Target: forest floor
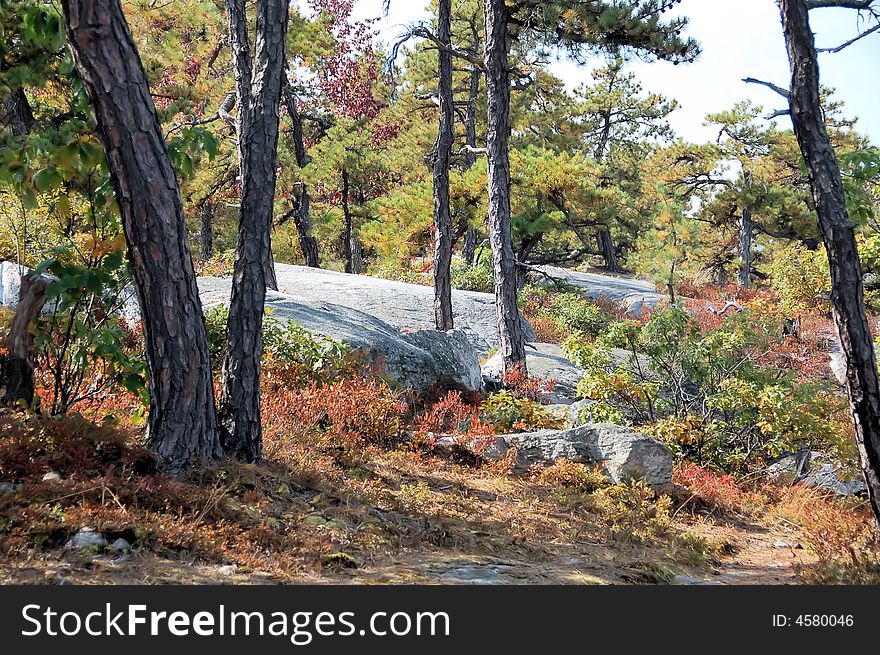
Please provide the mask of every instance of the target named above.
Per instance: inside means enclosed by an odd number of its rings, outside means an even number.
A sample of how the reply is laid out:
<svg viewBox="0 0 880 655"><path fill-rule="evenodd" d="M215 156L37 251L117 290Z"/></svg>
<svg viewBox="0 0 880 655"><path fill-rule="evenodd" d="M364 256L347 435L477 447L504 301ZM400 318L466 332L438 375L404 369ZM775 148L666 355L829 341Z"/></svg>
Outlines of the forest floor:
<svg viewBox="0 0 880 655"><path fill-rule="evenodd" d="M34 446L33 434L0 438L0 471L17 489L0 497L0 582L36 584L292 583L439 584L798 584L818 561L809 537L787 513L773 509L791 503L787 497L795 488L763 488L761 511L722 511L681 487L668 500L637 488L615 496L609 488L585 492L572 487L561 477L512 474L496 466L474 465L446 452L367 447L344 451L326 447L309 461L324 473L305 472L296 456L269 451L266 463L258 466L230 464L202 471L189 480L167 478L155 472L133 474L143 453L133 445L113 452L118 434L70 430L66 423L39 420L47 448ZM122 536L132 545L131 551L113 554L103 549L72 550L64 546L83 526L93 528L112 541ZM796 501L803 512L804 502L826 502L811 492L796 491ZM99 460L85 456L85 443L105 454ZM48 469L59 474L59 480L42 480ZM301 444L312 452L319 444Z"/></svg>

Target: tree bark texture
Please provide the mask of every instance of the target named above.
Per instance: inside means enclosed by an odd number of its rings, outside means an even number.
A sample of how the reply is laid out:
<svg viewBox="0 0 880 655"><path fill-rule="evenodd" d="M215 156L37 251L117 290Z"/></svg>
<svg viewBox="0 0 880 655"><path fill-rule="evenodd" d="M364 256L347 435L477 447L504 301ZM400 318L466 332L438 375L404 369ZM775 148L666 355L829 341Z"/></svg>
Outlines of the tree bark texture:
<svg viewBox="0 0 880 655"><path fill-rule="evenodd" d="M867 319L864 298L863 275L855 238L855 223L848 215L840 168L824 123L819 90L819 70L814 39L810 26L808 8L805 0L781 0L780 7L791 68L790 110L796 136L807 165L820 228L828 255L832 282L831 305L846 365L846 383L860 457L875 518L880 522L880 389L875 351Z"/></svg>
<svg viewBox="0 0 880 655"><path fill-rule="evenodd" d="M740 229L740 253L741 257L740 268L738 275L738 283L741 288L746 289L750 287L751 273L751 266L754 226L751 207L746 203L742 210ZM747 172L744 176L744 181L747 190L751 183L751 174Z"/></svg>
<svg viewBox="0 0 880 655"><path fill-rule="evenodd" d="M213 255L213 203L209 200L205 200L200 208L200 235L201 257L202 261L209 261Z"/></svg>
<svg viewBox="0 0 880 655"><path fill-rule="evenodd" d="M24 91L21 87L16 87L12 91L3 101L3 117L2 122L9 127L14 136L24 136L30 132L34 122L34 118L29 101Z"/></svg>
<svg viewBox="0 0 880 655"><path fill-rule="evenodd" d="M181 195L137 49L132 39L119 0L66 0L62 2L68 39L79 74L88 93L95 116L98 135L104 147L115 189L141 309L150 385L150 409L148 423L148 444L171 470L180 470L196 462L224 456L218 435L207 337L191 254L189 250Z"/></svg>
<svg viewBox="0 0 880 655"><path fill-rule="evenodd" d="M486 37L485 59L488 95L488 127L487 144L488 166L488 216L489 238L493 254L496 306L500 340L499 347L503 358L505 374L517 370L526 373L526 357L524 337L517 302L517 267L513 247L511 222L509 140L511 131L510 116L510 70L508 58L510 40L508 30L508 11L503 0L485 0Z"/></svg>
<svg viewBox="0 0 880 655"><path fill-rule="evenodd" d="M599 250L605 262L605 269L610 272L614 273L618 273L622 272L617 256L612 235L608 227L603 226L598 230L597 237Z"/></svg>
<svg viewBox="0 0 880 655"><path fill-rule="evenodd" d="M342 179L341 200L343 212L343 233L342 235L343 257L345 265L345 272L350 274L354 273L353 266L353 239L354 235L353 226L353 219L350 207L350 178L347 169L343 169L341 175Z"/></svg>
<svg viewBox="0 0 880 655"><path fill-rule="evenodd" d="M440 111L439 129L433 165L434 222L435 226L434 263L434 304L436 329L442 331L453 330L454 324L452 302L451 270L453 233L450 193L450 161L454 138L453 128L454 124L452 54L447 50L438 48L439 70L438 91ZM438 0L438 38L444 44L451 45L451 0Z"/></svg>
<svg viewBox="0 0 880 655"><path fill-rule="evenodd" d="M311 234L310 205L310 195L308 187L304 182L300 182L295 188L295 196L294 221L306 266L314 268L320 268L320 261L317 240ZM303 169L309 164L310 160L306 150L303 129L303 119L298 107L296 95L290 83L286 79L283 94L283 100L292 123L294 148L298 168Z"/></svg>
<svg viewBox="0 0 880 655"><path fill-rule="evenodd" d="M220 408L220 416L225 447L229 454L249 463L262 457L262 437L260 413L260 380L262 349L262 328L266 289L276 287L271 251L271 234L276 184L276 161L282 84L286 74L285 42L289 7L285 0L257 0L256 33L253 61L247 40L247 21L243 0L228 0L231 45L234 59L239 99L238 132L242 192L240 217L227 334L227 343Z"/></svg>
<svg viewBox="0 0 880 655"><path fill-rule="evenodd" d="M5 344L6 354L0 356L0 388L4 389L3 402L7 404L22 402L29 406L33 403L35 390L34 377L34 336L31 324L39 315L46 301L48 286L48 280L31 272L22 278L16 312Z"/></svg>

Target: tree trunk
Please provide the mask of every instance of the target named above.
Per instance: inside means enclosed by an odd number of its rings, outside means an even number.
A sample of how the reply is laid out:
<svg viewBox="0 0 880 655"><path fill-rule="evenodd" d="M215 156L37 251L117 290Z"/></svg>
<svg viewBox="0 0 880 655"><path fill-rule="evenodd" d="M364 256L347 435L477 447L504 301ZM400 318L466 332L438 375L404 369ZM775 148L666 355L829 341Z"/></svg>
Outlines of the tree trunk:
<svg viewBox="0 0 880 655"><path fill-rule="evenodd" d="M476 252L478 243L478 234L475 228L470 227L466 230L462 251L462 255L466 263L470 266L474 266Z"/></svg>
<svg viewBox="0 0 880 655"><path fill-rule="evenodd" d="M295 202L294 223L297 230L300 246L307 267L320 268L319 254L317 240L311 234L310 205L310 195L308 187L303 181L297 185L295 192ZM289 80L285 80L285 84L283 92L283 100L292 123L293 131L294 149L298 168L304 169L310 162L305 146L302 116L297 105L297 99Z"/></svg>
<svg viewBox="0 0 880 655"><path fill-rule="evenodd" d="M285 44L289 6L285 0L257 0L255 58L252 67L246 35L248 26L243 0L228 0L230 39L236 65L236 78L239 96L238 145L241 165L242 193L239 228L227 332L227 343L220 408L220 416L225 446L229 454L248 462L260 460L262 453L262 437L260 416L260 379L262 348L262 328L266 289L274 283L274 267L271 256L271 233L276 182L276 162L282 82L286 73Z"/></svg>
<svg viewBox="0 0 880 655"><path fill-rule="evenodd" d="M15 316L5 343L6 355L0 355L0 388L5 389L3 403L12 404L22 401L29 406L34 402L34 335L31 325L39 315L46 301L48 285L47 279L32 272L22 278Z"/></svg>
<svg viewBox="0 0 880 655"><path fill-rule="evenodd" d="M220 458L223 454L217 430L208 342L191 254L189 250L181 194L139 56L118 0L63 0L63 5L68 39L79 74L91 100L100 139L107 154L141 309L150 385L150 409L148 423L148 444L171 470L180 470L200 460Z"/></svg>
<svg viewBox="0 0 880 655"><path fill-rule="evenodd" d="M213 205L209 200L205 200L200 209L200 235L201 257L202 261L209 261L213 255Z"/></svg>
<svg viewBox="0 0 880 655"><path fill-rule="evenodd" d="M351 274L361 275L363 272L363 249L362 244L358 236L354 231L350 238L351 260Z"/></svg>
<svg viewBox="0 0 880 655"><path fill-rule="evenodd" d="M488 166L488 214L489 236L493 254L496 304L501 351L506 375L516 370L526 373L526 357L524 337L517 302L517 267L513 249L510 202L510 164L509 160L510 116L510 86L508 13L504 0L485 0L486 39L485 58L488 93L488 127L487 144Z"/></svg>
<svg viewBox="0 0 880 655"><path fill-rule="evenodd" d="M347 169L342 169L342 187L341 198L343 213L343 236L342 234L343 255L346 273L353 273L353 224L353 220L350 208L350 179Z"/></svg>
<svg viewBox="0 0 880 655"><path fill-rule="evenodd" d="M790 97L790 109L796 136L807 165L820 228L828 255L832 282L831 303L839 337L846 363L846 383L861 461L875 518L880 522L880 388L875 351L867 319L864 298L863 275L855 238L855 223L848 217L840 168L824 124L819 92L819 71L813 34L810 27L808 9L804 0L781 0L780 7L792 74Z"/></svg>
<svg viewBox="0 0 880 655"><path fill-rule="evenodd" d="M437 330L444 331L452 330L454 326L452 303L451 270L452 250L452 225L449 170L454 137L453 130L453 77L451 52L438 48L439 66L438 92L440 109L440 122L433 167L434 216L435 231L434 266L434 296L435 322ZM438 38L444 44L451 45L451 0L438 0Z"/></svg>
<svg viewBox="0 0 880 655"><path fill-rule="evenodd" d="M467 148L464 156L465 161L464 170L468 170L474 166L477 160L476 148L477 144L476 119L477 115L477 105L479 97L480 84L483 74L481 69L475 66L471 70L470 77L469 94L466 113L465 128L465 133ZM465 261L469 266L473 267L478 243L478 231L470 226L465 233L462 254ZM475 43L478 36L475 34Z"/></svg>
<svg viewBox="0 0 880 655"><path fill-rule="evenodd" d="M746 289L750 287L751 271L751 263L752 247L754 228L751 208L747 203L743 206L740 228L740 250L741 258L740 269L738 275L738 283L741 288ZM747 190L751 182L751 173L746 173L744 177L745 183Z"/></svg>
<svg viewBox="0 0 880 655"><path fill-rule="evenodd" d="M599 250L605 262L605 269L610 272L615 273L621 273L622 271L618 261L612 235L608 227L601 227L597 235Z"/></svg>
<svg viewBox="0 0 880 655"><path fill-rule="evenodd" d="M31 131L34 121L33 114L27 97L24 91L21 87L16 87L12 91L3 101L3 118L2 122L10 128L13 136L23 136L27 134Z"/></svg>

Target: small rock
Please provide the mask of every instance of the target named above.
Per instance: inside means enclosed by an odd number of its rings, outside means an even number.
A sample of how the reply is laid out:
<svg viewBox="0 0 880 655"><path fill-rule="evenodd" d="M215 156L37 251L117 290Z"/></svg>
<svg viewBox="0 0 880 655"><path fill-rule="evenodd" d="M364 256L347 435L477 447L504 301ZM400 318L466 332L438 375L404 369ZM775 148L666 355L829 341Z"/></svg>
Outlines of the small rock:
<svg viewBox="0 0 880 655"><path fill-rule="evenodd" d="M789 543L783 540L778 540L773 544L775 548L782 548L780 549L789 548L793 548L792 544Z"/></svg>
<svg viewBox="0 0 880 655"><path fill-rule="evenodd" d="M128 541L123 538L117 538L109 547L110 550L117 553L123 553L127 552L131 550L131 545Z"/></svg>
<svg viewBox="0 0 880 655"><path fill-rule="evenodd" d="M57 482L61 480L61 476L57 473L53 471L49 471L43 476L42 481L45 482Z"/></svg>
<svg viewBox="0 0 880 655"><path fill-rule="evenodd" d="M222 575L229 576L234 575L237 571L237 565L233 564L222 566L217 571Z"/></svg>
<svg viewBox="0 0 880 655"><path fill-rule="evenodd" d="M69 578L63 577L58 580L57 584L63 586L70 585L72 584Z"/></svg>
<svg viewBox="0 0 880 655"><path fill-rule="evenodd" d="M9 482L0 482L0 496L10 495L19 491L22 487L22 485Z"/></svg>
<svg viewBox="0 0 880 655"><path fill-rule="evenodd" d="M94 549L99 550L105 548L108 544L106 538L101 534L97 532L92 528L84 527L71 538L64 547L69 550L77 550Z"/></svg>

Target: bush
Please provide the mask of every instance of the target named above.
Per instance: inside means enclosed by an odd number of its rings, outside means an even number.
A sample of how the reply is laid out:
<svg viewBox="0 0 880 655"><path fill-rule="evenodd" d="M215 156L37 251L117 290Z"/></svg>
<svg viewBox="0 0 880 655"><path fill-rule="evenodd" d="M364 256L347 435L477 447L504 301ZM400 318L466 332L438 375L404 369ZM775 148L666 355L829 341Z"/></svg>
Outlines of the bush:
<svg viewBox="0 0 880 655"><path fill-rule="evenodd" d="M129 271L123 259L120 240L94 241L84 262L74 262L74 255L66 250L58 250L54 258L43 263L36 271L48 271L55 277L48 287L47 304L52 310L36 320L35 350L38 381L43 388L41 395L52 415L65 413L78 403L102 397L114 387L121 388L136 395L145 407L148 402L146 367L139 335L120 318L120 311L131 292Z"/></svg>
<svg viewBox="0 0 880 655"><path fill-rule="evenodd" d="M614 322L594 341L577 337L564 344L569 357L587 372L579 385L579 395L595 401L589 409L592 420L627 424L640 427L666 442L678 456L726 471L737 471L802 446L818 447L845 455L848 434L835 417L840 401L825 391L823 383L800 383L788 372L760 368L756 361L768 348L771 330L761 319L746 311L723 320L717 328L703 328L693 315L678 307L655 312L643 326L632 322ZM626 358L611 355L609 345L628 347L629 354Z"/></svg>
<svg viewBox="0 0 880 655"><path fill-rule="evenodd" d="M572 462L564 458L558 460L551 465L541 469L537 475L537 480L542 484L554 487L559 487L572 490L579 493L591 493L601 488L608 486L609 482L608 477L596 466L591 468L579 463Z"/></svg>
<svg viewBox="0 0 880 655"><path fill-rule="evenodd" d="M648 484L639 480L631 480L624 484L611 486L598 490L593 496L595 507L603 517L613 539L624 542L650 544L665 536L673 526L670 515L671 499L667 496L658 497Z"/></svg>
<svg viewBox="0 0 880 655"><path fill-rule="evenodd" d="M490 293L494 292L494 275L492 269L491 257L484 250L483 255L478 262L472 266L462 259L453 259L451 267L452 288Z"/></svg>
<svg viewBox="0 0 880 655"><path fill-rule="evenodd" d="M345 345L323 336L312 333L294 322L275 319L268 310L263 323L264 363L268 374L291 384L299 385L314 381L322 383L330 383L354 374L360 365L353 351ZM218 369L222 365L226 344L226 326L228 322L228 308L223 305L206 310L205 317L213 366Z"/></svg>
<svg viewBox="0 0 880 655"><path fill-rule="evenodd" d="M802 245L796 243L778 246L769 258L768 270L770 278L770 284L778 296L781 307L790 318L797 318L806 313L819 309L826 310L828 305L825 295L830 294L831 284L827 257L823 246L814 251L809 250Z"/></svg>
<svg viewBox="0 0 880 655"><path fill-rule="evenodd" d="M559 418L553 416L538 402L532 399L518 397L509 390L503 390L489 396L483 406L481 420L494 426L496 433L523 432L541 429L560 427L562 422Z"/></svg>
<svg viewBox="0 0 880 655"><path fill-rule="evenodd" d="M592 339L596 338L614 321L614 317L598 305L586 299L577 291L561 292L538 286L528 286L520 292L520 302L523 312L533 325L542 340L553 343L561 341L573 334Z"/></svg>

